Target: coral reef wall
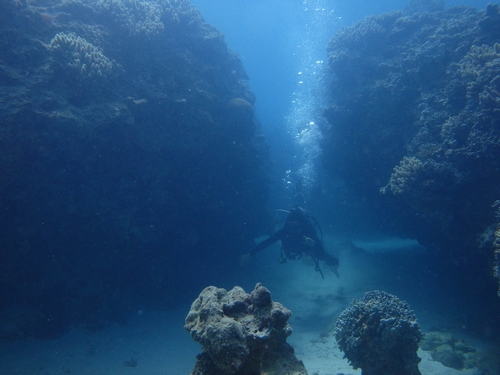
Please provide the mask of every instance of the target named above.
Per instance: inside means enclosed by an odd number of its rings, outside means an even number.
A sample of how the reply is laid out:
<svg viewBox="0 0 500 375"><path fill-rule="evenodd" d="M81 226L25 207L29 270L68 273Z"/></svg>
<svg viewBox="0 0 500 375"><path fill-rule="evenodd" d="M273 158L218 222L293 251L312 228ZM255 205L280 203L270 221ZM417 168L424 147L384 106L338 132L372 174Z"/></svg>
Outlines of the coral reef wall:
<svg viewBox="0 0 500 375"><path fill-rule="evenodd" d="M178 303L189 288L198 288L230 272L239 254L238 249L250 244L264 216L268 182L266 174L267 146L257 133L253 110L255 99L246 84L247 77L238 56L228 49L221 34L205 22L199 12L186 0L156 0L147 2L127 0L73 1L45 0L5 0L0 3L0 91L0 171L1 247L0 305L9 307L22 327L12 327L11 337L27 335L51 335L74 323L96 328L110 320L122 318L138 306L155 307Z"/></svg>
<svg viewBox="0 0 500 375"><path fill-rule="evenodd" d="M324 112L330 124L324 127L324 163L329 172L340 176L366 200L383 229L402 236L415 238L429 249L447 257L458 269L480 271L479 280L492 282L493 244L497 220L493 206L500 196L500 95L500 11L498 5L489 5L485 11L462 7L444 9L437 6L439 2L431 2L432 8L409 7L404 11L372 16L352 26L341 29L331 40L328 47L332 102Z"/></svg>

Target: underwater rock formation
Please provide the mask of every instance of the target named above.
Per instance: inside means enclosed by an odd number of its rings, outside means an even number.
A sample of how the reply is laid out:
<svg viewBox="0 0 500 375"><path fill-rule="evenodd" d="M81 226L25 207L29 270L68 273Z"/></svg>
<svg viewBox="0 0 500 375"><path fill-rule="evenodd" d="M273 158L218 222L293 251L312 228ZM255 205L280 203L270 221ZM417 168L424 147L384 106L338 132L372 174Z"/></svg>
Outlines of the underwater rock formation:
<svg viewBox="0 0 500 375"><path fill-rule="evenodd" d="M239 57L227 48L222 34L204 21L200 13L186 0L89 0L75 1L53 0L8 0L0 2L0 93L0 171L2 178L0 189L0 235L2 242L1 262L10 271L0 274L0 306L11 306L8 311L32 311L37 320L10 319L18 323L19 336L45 336L60 333L71 324L96 329L112 321L125 319L139 305L152 308L178 303L186 288L200 288L216 277L230 274L238 256L234 248L251 245L267 215L265 204L268 196L267 145L257 131L253 111L255 99L247 84L247 77ZM227 103L238 97L252 110L239 119L227 112ZM253 130L236 139L233 131L239 127ZM199 268L209 262L213 263L203 273Z"/></svg>
<svg viewBox="0 0 500 375"><path fill-rule="evenodd" d="M202 352L199 356L192 375L235 375L258 374L281 375L306 375L307 372L302 362L295 357L293 349L285 340L293 332L288 322L291 312L279 303L272 301L271 293L259 283L249 295L241 287L235 287L230 291L212 286L205 288L193 303L186 319L185 329L190 332L193 339L202 345Z"/></svg>
<svg viewBox="0 0 500 375"><path fill-rule="evenodd" d="M233 98L227 103L226 108L228 120L229 131L233 135L235 140L243 139L247 139L254 135L256 126L254 118L254 108L249 102L241 98Z"/></svg>
<svg viewBox="0 0 500 375"><path fill-rule="evenodd" d="M494 248L494 276L498 279L500 280L500 224L498 224L495 229L494 234L493 246ZM499 298L500 296L500 287L498 292Z"/></svg>
<svg viewBox="0 0 500 375"><path fill-rule="evenodd" d="M333 174L342 178L346 184L366 200L379 225L392 234L416 239L434 253L448 257L450 262L458 263L461 272L471 275L478 271L467 283L481 283L477 288L491 293L493 287L492 272L484 273L493 262L494 228L498 222L493 205L500 197L500 159L496 156L500 151L500 21L499 5L490 5L483 11L465 7L443 9L440 1L413 1L407 10L372 16L352 26L341 29L332 38L328 46L332 101L324 113L329 122L323 129L324 166ZM423 9L415 5L427 5Z"/></svg>
<svg viewBox="0 0 500 375"><path fill-rule="evenodd" d="M416 317L407 303L392 295L382 291L372 291L365 294L364 298L359 300L355 299L348 308L341 313L336 322L335 329L335 337L339 345L340 350L344 352L347 359L354 369L362 368L362 375L421 375L418 366L420 359L417 355L418 345L423 336Z"/></svg>
<svg viewBox="0 0 500 375"><path fill-rule="evenodd" d="M440 362L445 366L461 370L464 368L471 368L478 367L478 358L476 348L455 337L450 333L435 331L425 332L425 336L420 343L420 346L423 350L430 351L433 359Z"/></svg>

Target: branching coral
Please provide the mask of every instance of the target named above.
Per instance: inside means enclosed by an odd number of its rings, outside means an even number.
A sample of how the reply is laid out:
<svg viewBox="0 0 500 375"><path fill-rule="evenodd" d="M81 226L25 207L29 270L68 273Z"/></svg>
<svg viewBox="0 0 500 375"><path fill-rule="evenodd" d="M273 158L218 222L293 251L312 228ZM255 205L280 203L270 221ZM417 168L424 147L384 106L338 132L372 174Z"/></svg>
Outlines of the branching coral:
<svg viewBox="0 0 500 375"><path fill-rule="evenodd" d="M341 46L353 48L358 47L378 49L377 39L381 36L390 34L392 30L393 24L398 18L402 16L402 12L398 11L389 13L370 16L352 26L342 28L333 36L329 43L329 48L334 48L337 46ZM374 45L370 46L370 42L374 42Z"/></svg>
<svg viewBox="0 0 500 375"><path fill-rule="evenodd" d="M130 35L145 35L150 39L164 32L164 29L170 25L183 26L188 26L196 24L203 19L197 9L186 0L154 0L150 1L130 0L100 0L92 6L99 12L106 14L122 29Z"/></svg>
<svg viewBox="0 0 500 375"><path fill-rule="evenodd" d="M339 73L346 68L345 63L348 61L355 61L360 58L369 51L376 54L384 50L381 47L381 41L386 40L390 29L387 28L387 24L389 24L400 16L401 12L395 12L388 14L368 17L352 26L346 27L341 29L333 36L328 45L329 59L329 64L332 69Z"/></svg>
<svg viewBox="0 0 500 375"><path fill-rule="evenodd" d="M199 12L194 6L190 4L188 0L158 0L161 2L164 16L164 18L170 22L180 24L186 26L191 26L203 20L203 18Z"/></svg>
<svg viewBox="0 0 500 375"><path fill-rule="evenodd" d="M398 166L394 167L393 173L392 173L388 184L384 187L380 189L381 193L386 194L388 188L394 194L402 194L409 190L411 186L416 179L418 174L424 169L424 165L420 160L415 157L407 157L405 156Z"/></svg>
<svg viewBox="0 0 500 375"><path fill-rule="evenodd" d="M99 10L112 16L116 23L123 29L131 35L137 35L144 34L148 36L157 35L163 31L164 26L161 20L162 10L158 1L149 2L132 0L100 0L95 5Z"/></svg>
<svg viewBox="0 0 500 375"><path fill-rule="evenodd" d="M372 16L352 26L343 28L338 31L331 39L330 44L332 47L336 45L348 45L352 46L357 43L362 43L364 46L367 43L366 38L373 39L379 36L383 35L387 32L385 28L378 22L376 16Z"/></svg>
<svg viewBox="0 0 500 375"><path fill-rule="evenodd" d="M470 76L477 77L480 75L480 71L486 64L491 62L491 61L500 57L500 44L497 43L493 46L489 46L485 45L479 46L473 45L468 53L459 64L459 72L463 78L470 77Z"/></svg>
<svg viewBox="0 0 500 375"><path fill-rule="evenodd" d="M497 43L492 46L483 45L479 46L473 45L468 53L458 65L458 74L464 79L468 81L467 88L467 96L471 104L479 104L483 111L490 112L500 112L500 44Z"/></svg>
<svg viewBox="0 0 500 375"><path fill-rule="evenodd" d="M49 47L55 54L59 54L67 62L67 66L73 69L85 77L104 77L112 72L116 66L116 62L106 57L100 49L74 33L57 33L51 41Z"/></svg>
<svg viewBox="0 0 500 375"><path fill-rule="evenodd" d="M479 100L485 111L500 112L500 74L492 79L489 85L485 85L483 92L479 94Z"/></svg>

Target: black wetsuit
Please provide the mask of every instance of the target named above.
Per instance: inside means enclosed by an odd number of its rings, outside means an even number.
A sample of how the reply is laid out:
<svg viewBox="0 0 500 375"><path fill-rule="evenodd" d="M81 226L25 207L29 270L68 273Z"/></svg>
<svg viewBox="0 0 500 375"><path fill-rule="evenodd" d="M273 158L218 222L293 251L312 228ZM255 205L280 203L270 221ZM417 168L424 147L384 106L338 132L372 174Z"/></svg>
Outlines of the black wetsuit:
<svg viewBox="0 0 500 375"><path fill-rule="evenodd" d="M323 260L328 265L333 267L338 266L339 262L338 258L326 253L318 236L312 224L309 219L309 216L305 210L299 207L295 207L291 209L283 227L274 234L257 245L251 253L252 256L279 240L282 242L282 248L287 258L293 260L297 258L301 258L303 253L309 254L315 260L318 272L319 271L318 260Z"/></svg>

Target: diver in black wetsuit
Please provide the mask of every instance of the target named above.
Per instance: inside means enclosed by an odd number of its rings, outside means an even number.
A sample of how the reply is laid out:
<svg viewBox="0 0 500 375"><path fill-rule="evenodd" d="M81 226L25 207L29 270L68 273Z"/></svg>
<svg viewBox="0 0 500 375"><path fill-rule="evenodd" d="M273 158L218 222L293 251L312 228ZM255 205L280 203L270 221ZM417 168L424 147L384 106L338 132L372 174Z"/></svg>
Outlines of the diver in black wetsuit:
<svg viewBox="0 0 500 375"><path fill-rule="evenodd" d="M284 226L265 240L261 242L253 249L251 253L243 255L240 259L241 264L246 264L252 256L279 240L283 243L281 248L286 257L280 256L280 263L285 263L287 258L291 260L299 259L305 256L311 257L315 264L315 268L323 278L323 274L319 266L319 260L324 261L329 268L334 272L337 277L340 277L337 270L339 263L338 258L329 254L325 251L307 212L299 206L296 206L290 210L285 222Z"/></svg>

